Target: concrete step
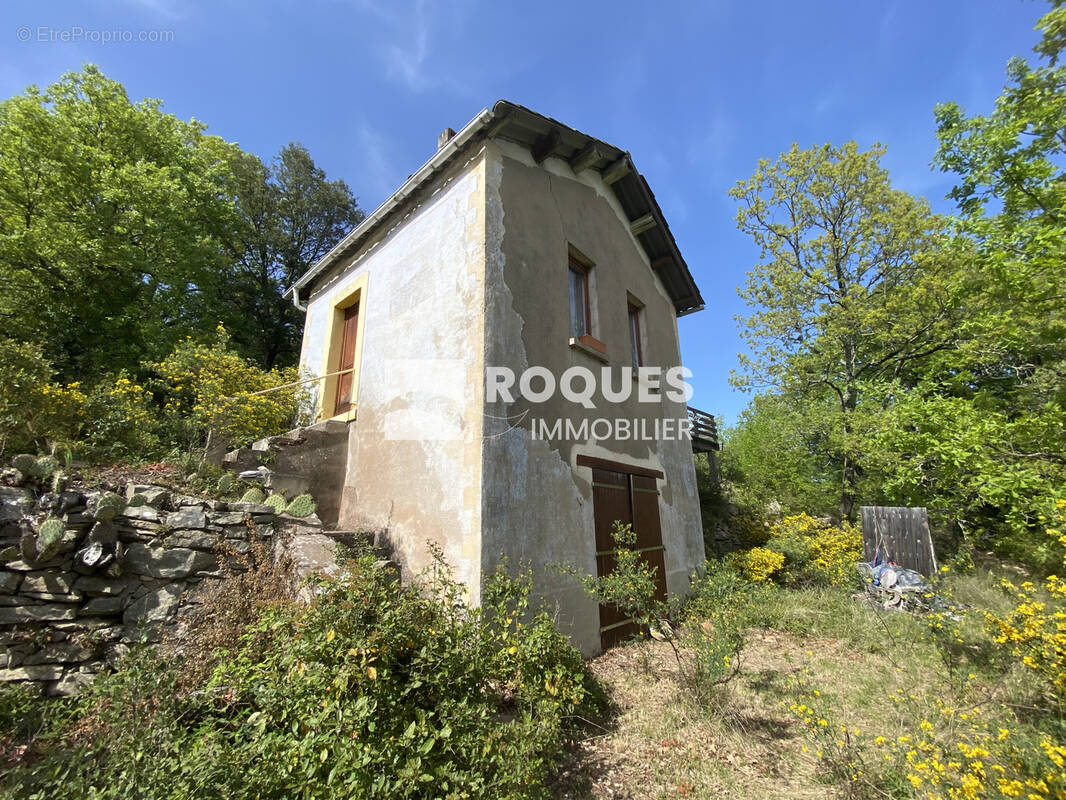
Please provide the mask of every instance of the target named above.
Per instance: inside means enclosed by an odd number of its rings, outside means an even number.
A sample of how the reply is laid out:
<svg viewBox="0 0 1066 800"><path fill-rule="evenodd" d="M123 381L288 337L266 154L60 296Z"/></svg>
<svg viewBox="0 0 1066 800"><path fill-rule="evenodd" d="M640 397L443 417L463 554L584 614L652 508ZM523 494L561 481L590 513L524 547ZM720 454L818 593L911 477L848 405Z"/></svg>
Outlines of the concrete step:
<svg viewBox="0 0 1066 800"><path fill-rule="evenodd" d="M315 497L320 518L328 525L336 524L339 517L348 452L349 423L335 420L325 420L306 427L298 428L281 435L268 437L255 441L250 447L232 451L223 458L223 467L238 473L263 467L270 473L265 475L265 487L291 497L308 491Z"/></svg>
<svg viewBox="0 0 1066 800"><path fill-rule="evenodd" d="M311 434L340 435L347 433L349 423L331 419L327 419L314 424L300 430L304 435Z"/></svg>
<svg viewBox="0 0 1066 800"><path fill-rule="evenodd" d="M265 452L255 451L249 448L240 448L229 452L224 455L222 465L224 469L236 472L241 472L256 469L263 463Z"/></svg>
<svg viewBox="0 0 1066 800"><path fill-rule="evenodd" d="M290 500L295 496L309 492L311 488L309 478L303 474L266 471L264 481L264 486L272 491L280 493Z"/></svg>

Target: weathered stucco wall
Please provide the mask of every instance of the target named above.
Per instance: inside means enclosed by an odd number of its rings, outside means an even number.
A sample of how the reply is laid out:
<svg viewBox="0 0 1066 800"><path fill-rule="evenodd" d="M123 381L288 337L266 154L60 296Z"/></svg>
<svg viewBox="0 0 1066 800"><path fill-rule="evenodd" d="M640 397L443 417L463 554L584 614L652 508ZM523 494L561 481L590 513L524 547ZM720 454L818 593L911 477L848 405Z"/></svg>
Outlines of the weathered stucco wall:
<svg viewBox="0 0 1066 800"><path fill-rule="evenodd" d="M484 164L480 152L456 164L416 199L416 206L390 230L384 232L319 286L309 302L301 366L313 376L325 373L325 341L334 303L362 280L366 282L360 313L364 315L362 359L358 385L356 421L350 425L348 466L339 522L341 528L372 527L385 530L406 578L428 565L427 539L440 545L447 560L477 600L480 574L482 377L484 362Z"/></svg>
<svg viewBox="0 0 1066 800"><path fill-rule="evenodd" d="M576 177L565 163L551 158L538 167L526 149L504 143L487 148L486 364L511 367L517 372L531 365L546 366L558 377L570 366L585 366L598 375L604 362L569 345L568 243L594 262L594 334L607 345L608 364L613 370L631 364L627 298L631 294L645 304L645 365L667 368L681 364L676 323L670 299L649 265L610 191L591 170ZM704 558L698 498L690 444L686 441L598 441L568 442L532 440L531 420L625 418L652 422L657 418L684 419L684 402L638 403L635 390L630 401L586 410L557 394L547 403L531 403L523 399L486 406L482 564L491 570L501 557L534 565L543 597L557 608L559 622L586 653L599 650L598 611L573 579L562 576L547 565L567 562L590 574L595 572L591 468L575 466L579 453L662 470L660 509L669 593L685 593L689 576Z"/></svg>
<svg viewBox="0 0 1066 800"><path fill-rule="evenodd" d="M512 565L532 564L539 592L582 651L599 650L598 610L574 578L563 576L552 564L572 564L585 573L596 571L591 469L575 465L581 454L662 470L660 509L669 592L682 594L704 555L694 468L688 441L546 441L531 436L532 420L623 418L646 421L685 418L684 402L638 403L635 389L630 401L584 409L558 394L547 403L485 403L485 365L511 367L517 374L530 365L546 367L557 376L573 365L586 366L598 375L605 363L569 345L568 245L594 262L594 334L607 345L607 361L615 369L630 365L628 298L644 303L645 364L669 368L680 364L676 322L670 298L648 263L612 193L592 170L575 177L567 164L550 158L538 167L524 148L495 140L451 168L415 201L414 209L321 283L309 303L301 366L310 374L324 374L327 330L337 301L362 284L361 315L365 315L356 420L349 428L349 455L339 525L384 529L408 578L428 563L427 539L437 542L476 603L480 598L480 577L506 557Z"/></svg>

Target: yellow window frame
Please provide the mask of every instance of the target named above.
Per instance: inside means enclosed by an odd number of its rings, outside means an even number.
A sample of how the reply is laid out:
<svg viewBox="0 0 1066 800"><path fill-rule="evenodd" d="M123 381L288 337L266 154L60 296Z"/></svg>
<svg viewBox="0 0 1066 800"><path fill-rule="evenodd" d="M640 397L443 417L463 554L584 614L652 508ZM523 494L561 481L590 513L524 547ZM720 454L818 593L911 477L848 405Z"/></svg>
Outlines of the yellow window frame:
<svg viewBox="0 0 1066 800"><path fill-rule="evenodd" d="M363 273L355 281L335 291L330 297L324 358L325 372L323 383L318 420L334 419L341 421L350 421L355 419L357 411L358 390L361 367L366 316L366 302L369 273ZM353 401L349 410L340 414L335 414L337 383L340 376L335 374L339 369L343 336L345 310L357 303L361 306L359 310L351 389Z"/></svg>

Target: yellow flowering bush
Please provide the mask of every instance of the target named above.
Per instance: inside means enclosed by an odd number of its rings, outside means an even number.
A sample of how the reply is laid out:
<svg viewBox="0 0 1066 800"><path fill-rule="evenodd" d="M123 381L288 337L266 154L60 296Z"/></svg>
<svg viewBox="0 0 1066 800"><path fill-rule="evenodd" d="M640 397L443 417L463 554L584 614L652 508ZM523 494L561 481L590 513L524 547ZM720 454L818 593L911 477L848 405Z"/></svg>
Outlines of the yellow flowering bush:
<svg viewBox="0 0 1066 800"><path fill-rule="evenodd" d="M732 552L726 559L727 563L734 569L749 580L757 583L764 582L784 566L785 558L783 554L758 546L745 551Z"/></svg>
<svg viewBox="0 0 1066 800"><path fill-rule="evenodd" d="M78 383L64 386L53 381L53 368L37 345L0 338L0 452L11 452L44 450L48 444L65 444L76 438L84 416L86 398Z"/></svg>
<svg viewBox="0 0 1066 800"><path fill-rule="evenodd" d="M1009 648L1011 655L1047 680L1049 686L1060 702L1066 702L1066 583L1056 573L1046 577L1041 588L1029 580L1017 585L1006 580L1002 586L1014 596L1017 606L1009 613L1002 616L987 611L984 616L995 637L997 643ZM1066 567L1066 533L1062 532L1066 524L1066 500L1059 499L1056 504L1052 524L1046 532L1059 552L1060 562Z"/></svg>
<svg viewBox="0 0 1066 800"><path fill-rule="evenodd" d="M28 413L27 422L52 445L69 446L80 437L82 427L87 417L88 396L82 390L80 382L74 382L66 385L50 382L40 386L37 397L39 405Z"/></svg>
<svg viewBox="0 0 1066 800"><path fill-rule="evenodd" d="M296 368L263 370L240 356L229 347L230 336L221 325L212 343L201 343L186 338L166 360L150 365L160 377L160 390L165 396L164 412L174 438L183 438L188 446L203 445L209 430L213 431L230 445L245 444L259 438L284 432L298 423L306 405L306 391L301 387L289 387L262 394L257 393L294 383L299 377Z"/></svg>
<svg viewBox="0 0 1066 800"><path fill-rule="evenodd" d="M765 548L783 555L784 563L777 576L782 583L804 585L844 585L854 580L856 564L862 557L862 540L859 528L847 522L837 525L802 514L786 517L771 527Z"/></svg>
<svg viewBox="0 0 1066 800"><path fill-rule="evenodd" d="M114 378L106 379L95 387L88 397L86 418L82 436L86 448L99 457L145 456L157 450L160 444L158 412L154 406L151 393L142 385L134 381L123 372Z"/></svg>
<svg viewBox="0 0 1066 800"><path fill-rule="evenodd" d="M1011 710L999 702L975 703L955 707L942 700L897 691L885 698L889 708L898 707L898 717L919 721L905 732L867 731L835 721L823 694L801 679L792 681L794 696L787 709L806 729L816 743L814 750L821 766L849 797L913 796L938 800L977 800L1021 797L1027 800L1060 800L1066 796L1066 748L1048 735L1014 726Z"/></svg>

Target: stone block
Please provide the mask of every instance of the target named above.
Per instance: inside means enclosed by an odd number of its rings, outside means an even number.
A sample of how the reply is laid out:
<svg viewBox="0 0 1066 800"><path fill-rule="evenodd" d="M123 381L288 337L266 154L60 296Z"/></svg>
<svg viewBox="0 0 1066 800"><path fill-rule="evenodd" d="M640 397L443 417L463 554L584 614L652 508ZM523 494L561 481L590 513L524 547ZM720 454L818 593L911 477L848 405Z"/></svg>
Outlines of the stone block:
<svg viewBox="0 0 1066 800"><path fill-rule="evenodd" d="M176 583L162 586L145 594L127 607L123 616L123 621L127 626L136 624L163 621L171 617L177 611L184 586Z"/></svg>
<svg viewBox="0 0 1066 800"><path fill-rule="evenodd" d="M59 642L46 645L39 650L25 657L22 663L23 666L31 666L45 664L78 663L88 661L94 657L95 652L90 648L75 642Z"/></svg>
<svg viewBox="0 0 1066 800"><path fill-rule="evenodd" d="M22 591L19 596L37 601L65 603L75 603L79 602L83 599L81 593L64 593L60 594L45 592L30 592Z"/></svg>
<svg viewBox="0 0 1066 800"><path fill-rule="evenodd" d="M78 576L73 585L73 589L80 591L89 596L116 596L122 594L130 585L129 581L122 579L112 579L95 576Z"/></svg>
<svg viewBox="0 0 1066 800"><path fill-rule="evenodd" d="M75 618L77 610L75 606L68 604L39 604L5 608L0 608L0 623L5 625L49 621L71 620Z"/></svg>
<svg viewBox="0 0 1066 800"><path fill-rule="evenodd" d="M187 548L199 550L213 551L217 547L219 539L218 533L202 532L191 530L177 531L166 538L166 545L170 548Z"/></svg>
<svg viewBox="0 0 1066 800"><path fill-rule="evenodd" d="M186 548L168 548L158 547L154 548L138 543L133 543L128 546L123 563L124 567L133 574L169 579L185 577L196 572L214 569L217 565L214 554Z"/></svg>
<svg viewBox="0 0 1066 800"><path fill-rule="evenodd" d="M79 615L90 616L107 616L122 613L125 604L124 598L120 596L110 596L108 597L96 597L89 600L79 611Z"/></svg>
<svg viewBox="0 0 1066 800"><path fill-rule="evenodd" d="M136 507L127 507L120 517L120 520L134 520L142 522L159 523L163 516L158 509L150 506L140 506Z"/></svg>
<svg viewBox="0 0 1066 800"><path fill-rule="evenodd" d="M29 572L24 577L21 588L23 592L44 592L60 594L70 593L73 589L78 576L73 573L45 571Z"/></svg>
<svg viewBox="0 0 1066 800"><path fill-rule="evenodd" d="M207 524L207 518L203 507L186 506L181 508L177 511L171 513L166 516L166 525L172 529L176 530L185 529L204 529Z"/></svg>
<svg viewBox="0 0 1066 800"><path fill-rule="evenodd" d="M25 681L31 680L36 681L43 681L56 680L64 674L64 668L57 665L38 665L13 669L0 670L0 682Z"/></svg>
<svg viewBox="0 0 1066 800"><path fill-rule="evenodd" d="M22 574L16 572L2 571L0 574L0 594L13 594L18 588L22 579Z"/></svg>
<svg viewBox="0 0 1066 800"><path fill-rule="evenodd" d="M69 672L47 689L47 694L54 696L71 696L76 694L93 680L93 675L88 672Z"/></svg>
<svg viewBox="0 0 1066 800"><path fill-rule="evenodd" d="M170 491L164 487L153 485L140 485L132 483L127 485L126 494L126 498L131 498L135 495L144 495L147 506L156 509L160 509L165 508L170 498Z"/></svg>

